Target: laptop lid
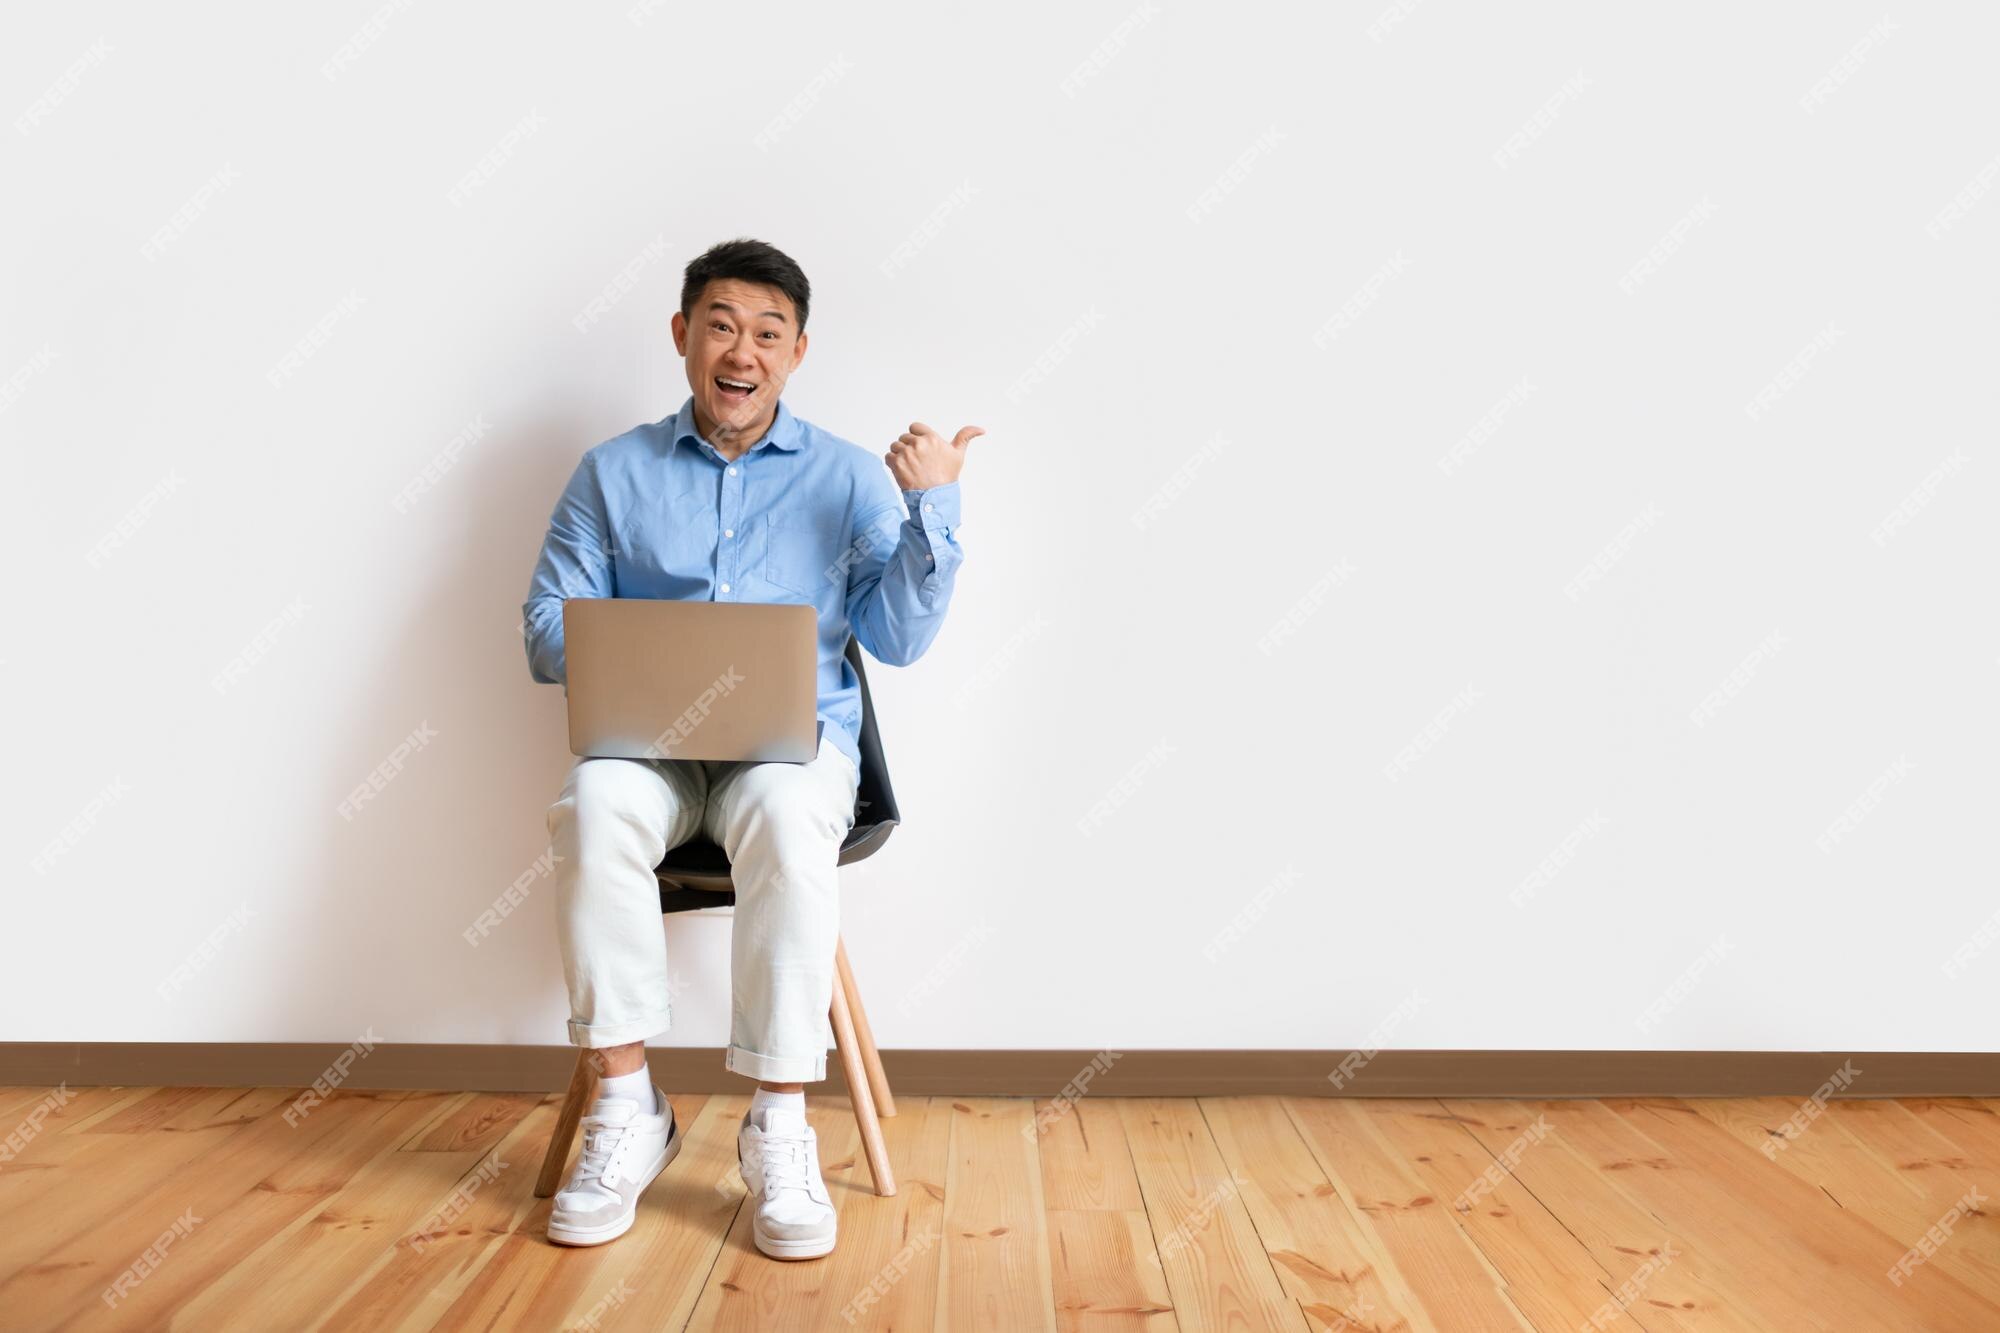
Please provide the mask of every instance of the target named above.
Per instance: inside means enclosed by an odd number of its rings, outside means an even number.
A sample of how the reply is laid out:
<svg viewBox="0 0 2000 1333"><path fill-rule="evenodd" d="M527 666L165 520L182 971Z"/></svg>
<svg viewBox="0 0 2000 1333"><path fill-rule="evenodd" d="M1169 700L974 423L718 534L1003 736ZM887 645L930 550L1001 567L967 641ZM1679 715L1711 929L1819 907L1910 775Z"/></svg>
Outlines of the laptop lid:
<svg viewBox="0 0 2000 1333"><path fill-rule="evenodd" d="M810 762L817 754L821 727L817 717L817 612L811 605L701 602L634 598L570 598L563 605L569 734L572 754L584 757Z"/></svg>

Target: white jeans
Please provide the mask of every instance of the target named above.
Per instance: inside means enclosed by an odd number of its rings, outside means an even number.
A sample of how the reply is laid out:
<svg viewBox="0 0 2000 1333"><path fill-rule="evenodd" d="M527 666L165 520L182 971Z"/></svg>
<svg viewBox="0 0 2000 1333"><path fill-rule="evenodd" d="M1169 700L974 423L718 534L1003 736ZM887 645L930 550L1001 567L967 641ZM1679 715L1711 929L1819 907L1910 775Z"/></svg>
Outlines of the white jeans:
<svg viewBox="0 0 2000 1333"><path fill-rule="evenodd" d="M586 758L577 761L547 818L558 896L558 936L571 1003L570 1041L593 1049L639 1041L670 1028L669 973L656 868L668 850L702 832L726 851L736 892L731 952L732 1014L727 1069L767 1082L809 1082L824 1079L838 928L837 852L853 820L859 773L844 753L826 738L809 764Z"/></svg>

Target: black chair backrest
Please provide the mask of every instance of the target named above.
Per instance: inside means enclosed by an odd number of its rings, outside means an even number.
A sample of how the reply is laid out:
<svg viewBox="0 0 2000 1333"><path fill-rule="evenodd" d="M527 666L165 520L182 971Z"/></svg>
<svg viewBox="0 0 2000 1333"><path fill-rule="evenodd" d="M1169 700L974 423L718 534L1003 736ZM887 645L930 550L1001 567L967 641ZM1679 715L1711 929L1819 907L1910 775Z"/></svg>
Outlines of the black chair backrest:
<svg viewBox="0 0 2000 1333"><path fill-rule="evenodd" d="M842 844L837 863L843 866L865 858L879 849L900 820L858 639L850 635L844 655L858 677L862 714L858 745L861 763L854 822ZM668 851L656 872L660 882L663 913L733 904L734 897L727 856L714 842L700 835Z"/></svg>
<svg viewBox="0 0 2000 1333"><path fill-rule="evenodd" d="M866 829L882 828L885 839L888 830L900 822L900 812L895 799L859 643L851 635L844 654L858 676L862 714L858 745L860 756L860 778L855 826L848 837L849 844ZM860 857L850 858L843 855L842 864Z"/></svg>

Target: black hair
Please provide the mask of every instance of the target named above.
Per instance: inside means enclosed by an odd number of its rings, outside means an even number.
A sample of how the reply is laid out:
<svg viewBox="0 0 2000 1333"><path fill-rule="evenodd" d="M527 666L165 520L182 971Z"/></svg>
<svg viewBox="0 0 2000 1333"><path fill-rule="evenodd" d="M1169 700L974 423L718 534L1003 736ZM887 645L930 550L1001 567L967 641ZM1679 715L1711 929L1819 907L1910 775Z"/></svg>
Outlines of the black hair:
<svg viewBox="0 0 2000 1333"><path fill-rule="evenodd" d="M716 244L689 263L685 270L680 306L683 317L692 321L693 305L711 281L732 279L776 287L792 301L799 333L805 330L810 301L810 284L802 269L792 258L768 243L749 238L738 238Z"/></svg>

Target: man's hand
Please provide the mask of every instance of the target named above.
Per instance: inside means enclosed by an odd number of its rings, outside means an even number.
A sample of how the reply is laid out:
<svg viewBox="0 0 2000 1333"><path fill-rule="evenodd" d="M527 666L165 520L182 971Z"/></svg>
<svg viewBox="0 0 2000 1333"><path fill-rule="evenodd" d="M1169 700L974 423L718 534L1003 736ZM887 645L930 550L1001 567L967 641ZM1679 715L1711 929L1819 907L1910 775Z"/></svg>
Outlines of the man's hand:
<svg viewBox="0 0 2000 1333"><path fill-rule="evenodd" d="M922 422L916 422L891 446L885 457L898 486L904 490L924 490L956 481L963 466L969 441L986 432L978 426L964 426L949 443Z"/></svg>

